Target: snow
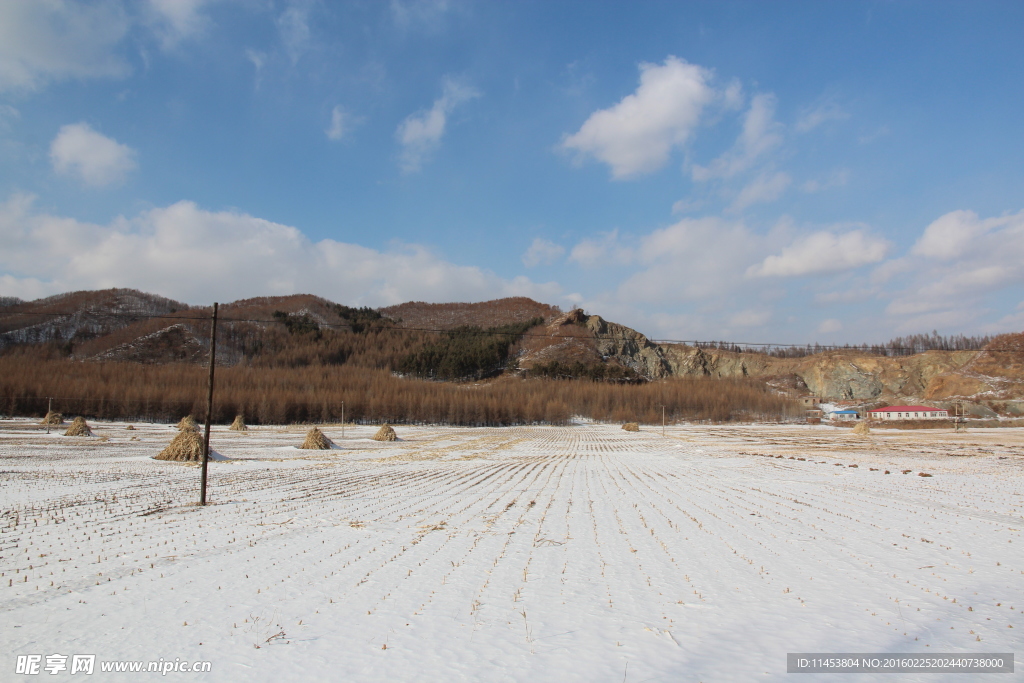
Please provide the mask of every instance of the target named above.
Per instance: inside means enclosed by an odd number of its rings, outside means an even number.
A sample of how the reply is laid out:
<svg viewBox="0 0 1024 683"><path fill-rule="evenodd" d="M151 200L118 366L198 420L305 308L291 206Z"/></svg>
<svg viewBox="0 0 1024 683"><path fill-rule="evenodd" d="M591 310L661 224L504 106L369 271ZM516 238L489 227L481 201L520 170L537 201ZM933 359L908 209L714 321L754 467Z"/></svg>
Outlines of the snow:
<svg viewBox="0 0 1024 683"><path fill-rule="evenodd" d="M197 507L199 468L151 459L176 433L170 426L90 422L99 438L68 438L23 420L0 420L0 642L4 671L13 671L16 654L96 654L98 660L210 660L212 672L167 676L211 680L478 681L783 680L788 652L1014 652L1022 644L1024 599L1024 429L874 431L864 438L842 429L810 425L673 426L626 433L617 425L497 428L396 427L402 442L374 442L375 426L321 427L340 449L307 452L296 448L308 427L263 427L241 434L216 426L210 441L228 460L209 464L209 506ZM898 680L963 680L962 675L902 674ZM867 681L878 677L844 674L807 680Z"/></svg>

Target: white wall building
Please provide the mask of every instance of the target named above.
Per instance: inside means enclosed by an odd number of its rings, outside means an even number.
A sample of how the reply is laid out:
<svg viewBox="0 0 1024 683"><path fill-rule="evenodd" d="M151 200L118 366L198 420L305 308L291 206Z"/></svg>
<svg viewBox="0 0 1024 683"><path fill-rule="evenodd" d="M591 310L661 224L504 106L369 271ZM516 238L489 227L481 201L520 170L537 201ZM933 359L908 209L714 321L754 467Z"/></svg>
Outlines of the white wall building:
<svg viewBox="0 0 1024 683"><path fill-rule="evenodd" d="M909 420L932 419L945 419L949 418L947 409L941 409L925 406L890 406L882 408L874 409L868 412L871 419L882 420Z"/></svg>

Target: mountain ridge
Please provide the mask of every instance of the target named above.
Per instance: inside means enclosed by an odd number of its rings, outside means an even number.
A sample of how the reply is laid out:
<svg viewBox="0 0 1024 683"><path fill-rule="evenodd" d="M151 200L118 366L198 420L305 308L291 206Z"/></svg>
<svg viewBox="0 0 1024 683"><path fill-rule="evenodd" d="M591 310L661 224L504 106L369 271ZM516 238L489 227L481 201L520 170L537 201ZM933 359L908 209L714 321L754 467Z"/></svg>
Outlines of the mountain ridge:
<svg viewBox="0 0 1024 683"><path fill-rule="evenodd" d="M354 309L311 294L247 298L220 305L220 316L225 322L218 345L218 363L229 365L257 356L261 350L288 336L278 323L285 322L289 333L294 329L356 331L403 328L410 334L430 334L423 330L449 330L464 324L484 328L541 318L545 323L529 330L512 349L518 371L525 374L553 367L615 367L637 379L660 380L676 377L745 378L761 381L790 396L814 395L826 401L871 407L890 401L916 400L947 407L957 400L966 400L972 412L980 416L1024 414L1024 334L1000 335L980 350L932 351L895 357L839 349L786 359L767 354L653 341L637 330L576 309L566 312L522 296L475 303L430 304L415 301L376 309ZM129 288L65 293L33 301L5 299L0 311L0 354L15 348L45 347L73 360L132 362L136 363L205 362L208 356L209 317L212 307L194 306Z"/></svg>

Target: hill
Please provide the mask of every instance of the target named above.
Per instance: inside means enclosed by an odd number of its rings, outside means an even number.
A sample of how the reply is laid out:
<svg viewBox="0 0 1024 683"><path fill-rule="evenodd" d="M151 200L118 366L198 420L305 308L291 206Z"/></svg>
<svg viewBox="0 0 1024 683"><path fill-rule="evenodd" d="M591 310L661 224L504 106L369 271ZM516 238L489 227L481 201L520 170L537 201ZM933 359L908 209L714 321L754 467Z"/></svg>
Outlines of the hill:
<svg viewBox="0 0 1024 683"><path fill-rule="evenodd" d="M538 317L549 320L561 314L561 310L556 306L540 303L525 297L510 297L490 301L475 303L439 303L409 302L379 309L381 314L397 321L398 326L409 328L448 329L460 326L476 326L485 328L526 322Z"/></svg>
<svg viewBox="0 0 1024 683"><path fill-rule="evenodd" d="M790 399L811 394L826 400L869 408L888 403L923 402L947 408L956 400L966 400L975 415L1024 415L1024 334L998 336L982 348L954 351L931 350L909 355L886 355L861 349L824 351L791 358L748 351L653 342L636 330L575 309L566 313L522 296L477 303L430 304L418 301L377 309L348 307L311 294L244 299L221 305L218 338L218 364L259 368L350 367L409 374L432 379L478 379L498 376L595 380L632 383L677 378L754 381ZM172 363L204 364L208 357L211 310L126 288L89 292L74 292L29 302L5 298L0 309L0 357L157 365Z"/></svg>

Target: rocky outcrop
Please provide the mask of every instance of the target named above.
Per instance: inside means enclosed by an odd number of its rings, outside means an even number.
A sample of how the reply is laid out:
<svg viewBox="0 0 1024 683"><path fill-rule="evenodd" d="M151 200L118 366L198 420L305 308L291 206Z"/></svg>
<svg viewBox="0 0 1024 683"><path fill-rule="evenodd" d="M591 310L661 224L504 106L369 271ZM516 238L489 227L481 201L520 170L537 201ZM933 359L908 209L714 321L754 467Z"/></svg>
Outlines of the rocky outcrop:
<svg viewBox="0 0 1024 683"><path fill-rule="evenodd" d="M672 375L672 370L667 361L662 347L652 342L645 336L637 331L619 324L606 321L598 315L587 316L584 325L594 336L596 347L603 358L615 358L623 365L648 378L659 378Z"/></svg>
<svg viewBox="0 0 1024 683"><path fill-rule="evenodd" d="M1024 334L1021 340L1022 354L991 353L986 351L929 351L911 356L891 357L844 351L836 351L795 358L779 358L765 354L700 348L681 344L657 344L633 329L575 309L556 318L547 325L549 336L534 343L524 356L524 367L541 362L616 362L649 379L677 377L741 378L762 379L778 390L794 394L811 393L826 401L884 402L912 398L935 401L950 401L990 393L993 399L1012 400L1024 398L1024 360Z"/></svg>

